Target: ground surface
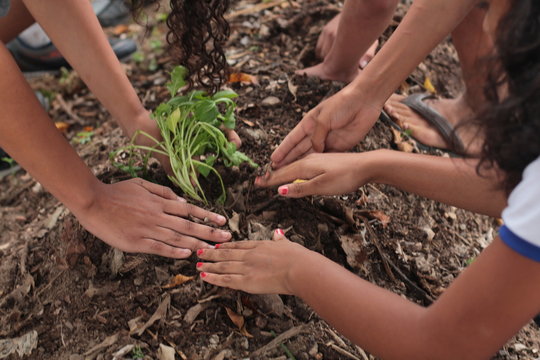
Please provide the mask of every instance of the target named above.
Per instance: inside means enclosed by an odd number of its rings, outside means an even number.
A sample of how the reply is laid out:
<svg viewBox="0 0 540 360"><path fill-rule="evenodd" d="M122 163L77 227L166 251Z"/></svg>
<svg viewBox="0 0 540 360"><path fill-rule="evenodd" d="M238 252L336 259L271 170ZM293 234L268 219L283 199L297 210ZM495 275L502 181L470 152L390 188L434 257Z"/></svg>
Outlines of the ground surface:
<svg viewBox="0 0 540 360"><path fill-rule="evenodd" d="M175 349L177 359L286 359L289 351L297 359L369 359L373 357L340 336L300 300L289 296L254 296L206 285L196 278L176 287L164 287L176 275L195 276L195 258L177 261L152 256L125 254L110 248L82 229L74 217L24 171L20 170L0 181L0 324L0 340L28 335L22 341L30 348L38 342L28 359L130 359L142 354L148 359L166 359L167 346ZM421 304L429 304L472 261L494 236L497 228L496 221L411 195L386 186L368 185L351 194L334 198L279 199L273 190L256 190L251 185L254 175L249 168L224 171L230 201L226 207L214 209L229 216L235 240L269 238L272 230L278 227L285 229L290 238L320 252L369 280ZM341 84L294 77L294 70L314 62L313 48L322 25L339 11L336 1L303 1L275 2L242 1L236 3L231 17L233 34L228 55L234 69L257 77L258 84L230 84L239 94L239 132L244 142L243 150L261 164L265 164L271 152L306 111L340 89ZM108 153L127 141L104 110L82 85L75 73L32 79L32 86L55 96L50 113L55 121L70 124L65 134L96 174L105 181L119 181L126 176L109 164ZM143 38L141 28L134 25L109 30L125 36L138 35L143 51L125 66L147 108L152 108L167 95L163 87L170 65L163 46L163 25L158 23L150 38ZM453 96L460 90L455 52L446 44L437 49L402 87L402 91L417 92L428 75L441 96ZM540 346L538 327L529 324L495 356L501 359L529 359L538 357ZM390 128L379 122L357 150L397 147ZM160 169L155 167L149 177L169 185ZM275 97L273 105L262 105L267 97ZM255 11L253 6L266 6L267 10ZM394 25L401 19L397 14Z"/></svg>

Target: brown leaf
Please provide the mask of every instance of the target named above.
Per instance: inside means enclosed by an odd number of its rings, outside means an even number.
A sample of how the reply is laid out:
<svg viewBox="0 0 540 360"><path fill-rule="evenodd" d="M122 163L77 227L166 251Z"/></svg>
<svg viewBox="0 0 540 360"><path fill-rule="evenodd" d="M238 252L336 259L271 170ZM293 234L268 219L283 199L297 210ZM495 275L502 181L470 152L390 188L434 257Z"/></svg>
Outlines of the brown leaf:
<svg viewBox="0 0 540 360"><path fill-rule="evenodd" d="M391 222L391 218L383 212L379 210L372 210L368 212L367 215L369 218L376 219L380 221L383 227L385 227Z"/></svg>
<svg viewBox="0 0 540 360"><path fill-rule="evenodd" d="M115 27L113 31L114 35L120 35L129 31L129 27L128 26L124 24L120 24Z"/></svg>
<svg viewBox="0 0 540 360"><path fill-rule="evenodd" d="M414 146L409 140L405 140L402 135L401 132L396 129L392 128L391 127L392 134L393 132L394 142L399 150L403 152L412 153L414 150Z"/></svg>
<svg viewBox="0 0 540 360"><path fill-rule="evenodd" d="M251 127L254 127L255 125L256 124L251 121L245 119L241 119L242 121L242 122Z"/></svg>
<svg viewBox="0 0 540 360"><path fill-rule="evenodd" d="M70 126L71 125L65 122L55 122L55 124L56 128L62 132L62 133L66 133L68 130Z"/></svg>
<svg viewBox="0 0 540 360"><path fill-rule="evenodd" d="M437 92L429 77L426 77L424 83L424 88L429 92L433 94L436 94Z"/></svg>
<svg viewBox="0 0 540 360"><path fill-rule="evenodd" d="M134 333L141 337L145 330L151 326L157 321L165 317L167 313L170 304L171 298L169 294L167 294L158 307L155 312L147 322L143 325L138 327L130 332L130 335L134 334Z"/></svg>
<svg viewBox="0 0 540 360"><path fill-rule="evenodd" d="M247 337L252 338L253 336L246 330L245 325L245 320L243 316L238 314L229 308L225 307L227 313L229 317L233 323L239 329L241 334Z"/></svg>
<svg viewBox="0 0 540 360"><path fill-rule="evenodd" d="M165 289L172 288L183 284L194 279L194 277L192 276L186 276L181 274L177 274L179 275L174 276L171 281L167 284L162 287Z"/></svg>
<svg viewBox="0 0 540 360"><path fill-rule="evenodd" d="M254 76L245 73L239 72L234 72L236 73L231 73L228 80L229 83L236 83L251 84L258 85L258 79Z"/></svg>

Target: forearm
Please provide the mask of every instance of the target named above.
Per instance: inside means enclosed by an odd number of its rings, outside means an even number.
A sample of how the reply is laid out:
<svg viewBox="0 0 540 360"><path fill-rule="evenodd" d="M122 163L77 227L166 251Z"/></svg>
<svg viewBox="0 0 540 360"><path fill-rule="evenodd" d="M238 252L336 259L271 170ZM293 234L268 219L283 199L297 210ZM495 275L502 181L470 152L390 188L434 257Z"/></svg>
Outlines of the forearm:
<svg viewBox="0 0 540 360"><path fill-rule="evenodd" d="M507 198L503 190L498 187L498 180L493 173L486 173L486 177L477 175L476 166L479 160L456 159L416 154L411 154L388 150L373 151L374 158L372 169L373 173L372 182L391 185L406 191L464 209L495 217L500 217L502 211L506 205Z"/></svg>
<svg viewBox="0 0 540 360"><path fill-rule="evenodd" d="M0 146L4 149L58 199L72 209L79 209L89 206L92 201L96 188L101 184L77 155L63 136L56 128L51 120L41 106L3 44L0 43L0 95L0 104L2 111L0 118Z"/></svg>
<svg viewBox="0 0 540 360"><path fill-rule="evenodd" d="M119 121L127 135L131 136L138 127L137 120L146 116L146 112L113 51L88 1L70 0L51 0L47 1L29 0L24 0L25 5L36 20L44 29L60 51L78 73L89 88L117 121Z"/></svg>
<svg viewBox="0 0 540 360"><path fill-rule="evenodd" d="M396 1L392 0L348 0L344 4L335 40L329 53L325 58L325 63L335 68L329 70L339 70L353 68L357 68L359 60L362 56L388 25L394 11Z"/></svg>
<svg viewBox="0 0 540 360"><path fill-rule="evenodd" d="M415 0L400 25L380 51L365 69L350 85L354 88L361 89L362 93L366 94L364 89L368 89L370 98L381 107L389 96L393 93L414 69L429 53L441 41L455 28L479 0Z"/></svg>

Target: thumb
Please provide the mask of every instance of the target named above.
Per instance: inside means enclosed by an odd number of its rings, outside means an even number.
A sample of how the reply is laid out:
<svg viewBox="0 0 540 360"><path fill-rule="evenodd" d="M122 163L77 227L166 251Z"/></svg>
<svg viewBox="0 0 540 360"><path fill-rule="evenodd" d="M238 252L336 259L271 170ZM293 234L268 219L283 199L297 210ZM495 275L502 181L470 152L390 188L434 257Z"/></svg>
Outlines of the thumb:
<svg viewBox="0 0 540 360"><path fill-rule="evenodd" d="M286 238L283 230L278 228L274 231L273 238L274 241L278 241L287 240L287 238Z"/></svg>
<svg viewBox="0 0 540 360"><path fill-rule="evenodd" d="M318 181L315 181L316 178L307 181L298 179L300 182L283 185L278 188L278 194L284 197L297 198L313 195L319 194L317 190Z"/></svg>

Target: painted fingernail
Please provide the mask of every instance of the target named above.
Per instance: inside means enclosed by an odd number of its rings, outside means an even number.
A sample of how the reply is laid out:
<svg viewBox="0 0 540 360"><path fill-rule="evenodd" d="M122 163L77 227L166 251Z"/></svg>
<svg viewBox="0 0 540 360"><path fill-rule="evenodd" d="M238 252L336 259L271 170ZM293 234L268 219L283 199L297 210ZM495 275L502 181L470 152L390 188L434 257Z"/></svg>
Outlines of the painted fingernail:
<svg viewBox="0 0 540 360"><path fill-rule="evenodd" d="M286 186L282 186L278 188L278 193L281 195L287 195L289 193L289 189L288 186L284 185Z"/></svg>
<svg viewBox="0 0 540 360"><path fill-rule="evenodd" d="M213 247L216 249L220 249L219 248L221 245L222 244L217 244Z"/></svg>
<svg viewBox="0 0 540 360"><path fill-rule="evenodd" d="M261 183L261 177L256 177L254 181L255 184L257 185Z"/></svg>
<svg viewBox="0 0 540 360"><path fill-rule="evenodd" d="M283 230L278 228L278 229L275 230L275 233L278 235L284 235L284 231Z"/></svg>
<svg viewBox="0 0 540 360"><path fill-rule="evenodd" d="M203 254L204 250L205 249L198 249L197 252L198 257L199 256Z"/></svg>
<svg viewBox="0 0 540 360"><path fill-rule="evenodd" d="M201 272L200 275L201 278L203 278L207 277L208 274L204 272Z"/></svg>
<svg viewBox="0 0 540 360"><path fill-rule="evenodd" d="M186 203L187 202L184 198L180 197L177 197L177 200L181 202Z"/></svg>
<svg viewBox="0 0 540 360"><path fill-rule="evenodd" d="M196 267L199 268L203 266L203 263L201 262L197 262Z"/></svg>

